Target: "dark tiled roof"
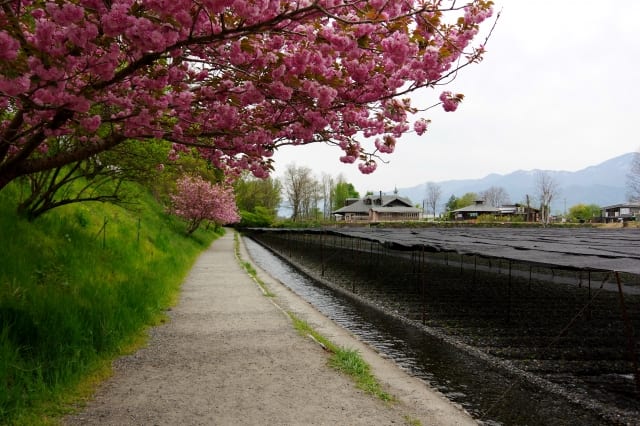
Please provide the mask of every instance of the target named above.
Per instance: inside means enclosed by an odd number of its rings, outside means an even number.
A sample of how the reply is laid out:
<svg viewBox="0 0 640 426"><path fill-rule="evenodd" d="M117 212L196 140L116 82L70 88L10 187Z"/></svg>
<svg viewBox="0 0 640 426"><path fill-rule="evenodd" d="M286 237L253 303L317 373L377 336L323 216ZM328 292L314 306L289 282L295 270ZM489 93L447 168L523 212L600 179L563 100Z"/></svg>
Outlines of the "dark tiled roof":
<svg viewBox="0 0 640 426"><path fill-rule="evenodd" d="M633 208L640 208L640 203L635 203L631 202L633 203L624 203L607 206L603 206L601 209L605 210L610 209L622 208L626 207Z"/></svg>
<svg viewBox="0 0 640 426"><path fill-rule="evenodd" d="M396 206L390 207L386 207L375 206L369 208L375 212L381 213L385 212L394 213L420 213L421 209L413 207Z"/></svg>
<svg viewBox="0 0 640 426"><path fill-rule="evenodd" d="M411 202L408 198L395 195L382 195L382 199L380 196L369 195L351 204L334 211L333 214L359 213L364 214L368 214L369 210L374 209L379 212L386 211L390 212L395 208L409 208L412 210L402 210L402 212L416 212L421 210L412 206ZM370 201L370 204L365 204L365 200ZM381 204L376 204L376 200L381 201Z"/></svg>
<svg viewBox="0 0 640 426"><path fill-rule="evenodd" d="M496 213L500 213L500 209L489 205L479 204L475 204L468 206L459 209L453 210L454 213L473 212L477 212Z"/></svg>

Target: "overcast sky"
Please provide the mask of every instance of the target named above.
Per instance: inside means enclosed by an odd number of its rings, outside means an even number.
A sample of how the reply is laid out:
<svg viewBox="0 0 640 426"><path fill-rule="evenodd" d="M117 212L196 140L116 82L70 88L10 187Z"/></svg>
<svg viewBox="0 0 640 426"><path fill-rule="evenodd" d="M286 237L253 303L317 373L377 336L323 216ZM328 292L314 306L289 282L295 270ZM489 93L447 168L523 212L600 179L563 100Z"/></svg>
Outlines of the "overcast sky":
<svg viewBox="0 0 640 426"><path fill-rule="evenodd" d="M370 175L362 175L355 166L339 163L340 150L323 145L285 148L276 153L276 177L280 177L287 164L310 166L318 176L323 172L336 176L340 173L362 194L369 190L377 192L414 186L429 181L481 178L491 173L506 174L516 170L578 170L640 148L639 128L640 124L640 1L612 2L577 0L496 0L496 11L503 11L488 45L484 62L466 68L446 89L465 94L465 100L455 113L446 113L440 107L427 113L432 120L429 130L421 138L413 134L401 138L394 154L387 156L389 164L379 164L377 171ZM443 88L421 92L420 97L434 104Z"/></svg>

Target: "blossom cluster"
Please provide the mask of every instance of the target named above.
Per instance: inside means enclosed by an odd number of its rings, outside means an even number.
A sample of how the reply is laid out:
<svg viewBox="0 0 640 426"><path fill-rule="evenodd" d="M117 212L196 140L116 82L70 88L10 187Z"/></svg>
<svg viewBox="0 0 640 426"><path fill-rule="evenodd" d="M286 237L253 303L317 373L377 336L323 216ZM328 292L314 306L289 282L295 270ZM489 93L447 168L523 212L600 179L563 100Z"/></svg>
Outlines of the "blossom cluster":
<svg viewBox="0 0 640 426"><path fill-rule="evenodd" d="M4 3L0 11L0 188L15 177L85 158L130 139L162 138L183 146L195 146L217 167L230 170L250 170L257 176L267 176L274 150L285 144L302 145L321 142L342 148L341 162L360 162L360 170L367 174L375 169L374 156L392 152L396 140L410 130L409 115L416 112L408 100L398 100L407 93L444 84L463 65L481 60L482 47L472 45L481 23L491 16L491 1L471 0L463 10L454 1L432 0L210 0L199 2L188 0L25 0ZM454 111L462 98L445 91L439 99L446 111ZM64 150L50 150L46 147L62 135L71 141ZM413 128L419 135L426 131L426 120L421 116Z"/></svg>
<svg viewBox="0 0 640 426"><path fill-rule="evenodd" d="M189 225L188 232L193 232L204 219L222 225L238 222L240 219L238 214L232 187L214 184L199 177L183 176L177 181L176 190L171 196L172 207L171 212L187 221Z"/></svg>

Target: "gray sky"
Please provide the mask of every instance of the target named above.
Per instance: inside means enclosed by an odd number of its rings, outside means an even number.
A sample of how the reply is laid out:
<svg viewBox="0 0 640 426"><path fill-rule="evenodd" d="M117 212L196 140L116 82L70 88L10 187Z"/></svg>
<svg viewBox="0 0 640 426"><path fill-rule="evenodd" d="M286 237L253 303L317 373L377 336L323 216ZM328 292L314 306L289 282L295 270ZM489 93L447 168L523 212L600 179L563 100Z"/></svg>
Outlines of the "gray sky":
<svg viewBox="0 0 640 426"><path fill-rule="evenodd" d="M427 111L427 118L433 119L430 128L423 136L407 135L398 142L395 153L385 157L390 163L380 164L374 174L362 175L355 165L346 165L339 162L340 150L323 145L285 148L275 154L277 178L289 163L311 167L318 176L323 172L336 176L341 173L362 194L369 190L377 192L413 186L429 181L481 178L491 173L506 174L519 169L578 170L640 148L640 84L640 1L612 2L585 0L496 0L496 11L503 10L488 46L484 62L465 68L455 81L443 88L424 91L413 97L420 104L433 104L442 90L465 93L465 99L456 112L447 114L440 107Z"/></svg>

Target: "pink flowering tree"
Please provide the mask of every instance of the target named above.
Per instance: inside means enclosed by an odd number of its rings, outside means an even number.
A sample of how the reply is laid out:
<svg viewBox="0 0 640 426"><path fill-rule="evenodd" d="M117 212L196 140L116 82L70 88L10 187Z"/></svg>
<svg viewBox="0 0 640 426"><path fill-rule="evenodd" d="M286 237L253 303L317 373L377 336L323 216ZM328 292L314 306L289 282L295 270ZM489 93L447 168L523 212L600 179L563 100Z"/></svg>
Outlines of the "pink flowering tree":
<svg viewBox="0 0 640 426"><path fill-rule="evenodd" d="M232 187L214 184L199 177L184 176L178 180L175 193L171 195L172 205L170 211L188 222L187 233L191 234L206 220L222 225L238 222L240 218L238 214Z"/></svg>
<svg viewBox="0 0 640 426"><path fill-rule="evenodd" d="M476 41L480 24L492 14L491 1L399 0L8 0L0 2L0 189L18 177L71 164L110 149L127 140L141 141L163 139L173 143L174 154L195 147L216 167L230 173L248 170L263 178L271 169L271 156L279 146L324 143L339 148L342 162L357 163L362 173L374 172L379 156L392 153L399 137L408 132L425 133L429 119L411 104L407 94L449 83L460 69L481 59L484 46ZM433 105L442 104L446 111L454 111L463 96L446 91L425 92L433 98Z"/></svg>

